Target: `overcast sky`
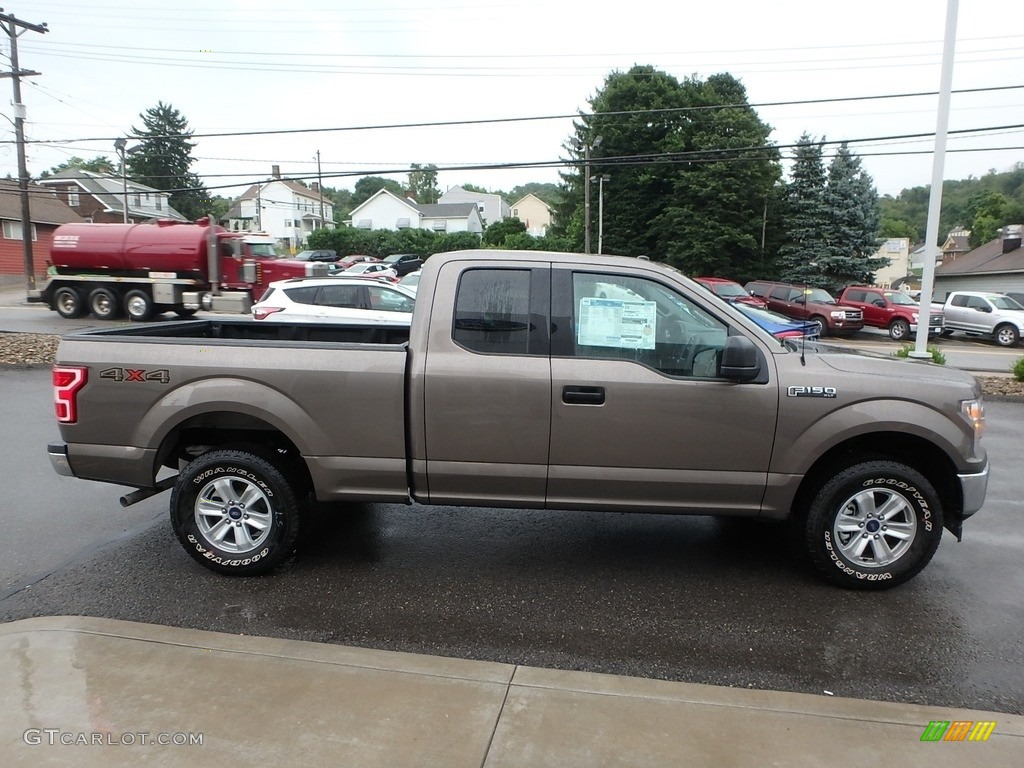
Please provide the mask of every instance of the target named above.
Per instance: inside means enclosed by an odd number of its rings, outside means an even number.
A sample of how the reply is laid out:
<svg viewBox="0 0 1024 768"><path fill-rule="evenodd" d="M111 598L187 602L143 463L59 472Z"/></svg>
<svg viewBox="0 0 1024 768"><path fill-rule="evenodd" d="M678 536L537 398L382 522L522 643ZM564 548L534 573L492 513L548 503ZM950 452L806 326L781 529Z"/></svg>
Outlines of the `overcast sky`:
<svg viewBox="0 0 1024 768"><path fill-rule="evenodd" d="M571 118L456 126L377 129L380 125L565 115L584 111L610 71L644 63L681 78L729 72L742 82L760 117L775 129L771 140L786 146L806 132L833 140L878 139L852 145L883 195L930 183L933 141L887 138L935 131L938 96L771 106L776 103L938 91L947 0L862 0L845 4L806 0L703 0L699 2L577 0L333 0L286 3L263 0L94 0L13 0L3 10L33 24L47 22L49 33L25 32L19 39L20 68L42 73L22 80L28 139L52 142L28 146L29 173L35 176L73 156L115 155L112 141L142 123L138 115L161 100L179 109L197 135L194 168L213 191L229 196L280 166L283 174L315 176L318 149L326 185L351 188L359 176L330 178L332 174L406 170L411 163L438 164L440 188L466 182L504 191L528 181L558 182L554 169L464 170L457 166L554 161L563 156ZM963 0L960 4L953 89L997 89L953 96L950 129L994 129L950 138L944 178L959 179L1007 169L1024 160L1024 87L1024 57L1024 35L1017 1ZM17 176L9 79L2 79L0 176ZM201 134L273 130L297 131L278 135L205 137ZM9 41L2 40L2 68L10 70Z"/></svg>

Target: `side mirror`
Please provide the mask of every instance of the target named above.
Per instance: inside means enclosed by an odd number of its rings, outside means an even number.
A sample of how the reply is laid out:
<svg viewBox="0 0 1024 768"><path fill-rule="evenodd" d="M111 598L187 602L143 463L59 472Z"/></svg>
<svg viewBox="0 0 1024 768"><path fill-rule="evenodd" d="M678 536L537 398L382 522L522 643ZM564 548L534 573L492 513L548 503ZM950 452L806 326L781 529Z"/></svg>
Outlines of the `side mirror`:
<svg viewBox="0 0 1024 768"><path fill-rule="evenodd" d="M723 351L720 369L720 375L724 378L739 382L748 381L757 378L761 371L761 367L757 348L751 340L744 336L728 336Z"/></svg>

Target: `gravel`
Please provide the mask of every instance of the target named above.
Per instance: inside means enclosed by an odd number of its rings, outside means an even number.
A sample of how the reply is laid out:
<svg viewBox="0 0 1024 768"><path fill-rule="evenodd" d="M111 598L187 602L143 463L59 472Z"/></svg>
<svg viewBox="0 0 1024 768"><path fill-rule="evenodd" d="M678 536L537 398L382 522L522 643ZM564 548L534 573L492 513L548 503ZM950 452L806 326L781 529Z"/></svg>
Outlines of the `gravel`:
<svg viewBox="0 0 1024 768"><path fill-rule="evenodd" d="M36 365L49 365L53 363L57 347L61 337L58 335L0 332L0 366L21 367ZM1018 381L1010 375L1003 376L977 376L987 397L996 397L1024 401L1024 381Z"/></svg>

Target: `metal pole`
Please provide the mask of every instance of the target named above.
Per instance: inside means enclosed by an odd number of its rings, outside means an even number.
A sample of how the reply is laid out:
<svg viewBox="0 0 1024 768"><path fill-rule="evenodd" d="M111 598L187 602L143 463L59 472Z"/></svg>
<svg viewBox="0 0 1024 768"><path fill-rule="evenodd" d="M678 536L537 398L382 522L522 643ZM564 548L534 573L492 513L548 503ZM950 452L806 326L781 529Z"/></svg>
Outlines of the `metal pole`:
<svg viewBox="0 0 1024 768"><path fill-rule="evenodd" d="M598 239L598 245L597 254L602 256L603 252L603 185L606 177L603 174L598 177L599 185L599 216Z"/></svg>
<svg viewBox="0 0 1024 768"><path fill-rule="evenodd" d="M115 148L119 155L121 164L122 186L123 223L128 224L128 199L127 188L126 165L126 154L125 150L127 142L125 138L117 138L114 143Z"/></svg>
<svg viewBox="0 0 1024 768"><path fill-rule="evenodd" d="M926 231L925 258L922 273L922 283L915 348L909 357L927 359L931 357L927 350L928 331L934 280L935 263L938 253L938 230L941 205L944 165L948 128L958 9L958 0L948 0L935 144Z"/></svg>
<svg viewBox="0 0 1024 768"><path fill-rule="evenodd" d="M319 203L320 207L321 229L325 227L325 215L323 191L319 148L316 153L318 178Z"/></svg>
<svg viewBox="0 0 1024 768"><path fill-rule="evenodd" d="M584 252L589 255L591 252L591 204L590 181L590 143L584 144L585 160L585 172L584 179L585 183L584 192L585 225L584 240Z"/></svg>

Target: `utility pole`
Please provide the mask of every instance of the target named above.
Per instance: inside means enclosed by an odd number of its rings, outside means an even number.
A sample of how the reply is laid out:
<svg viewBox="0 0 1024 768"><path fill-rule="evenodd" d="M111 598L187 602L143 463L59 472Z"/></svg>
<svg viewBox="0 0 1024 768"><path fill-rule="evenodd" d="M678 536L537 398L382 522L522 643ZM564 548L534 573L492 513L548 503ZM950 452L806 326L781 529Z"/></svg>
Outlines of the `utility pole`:
<svg viewBox="0 0 1024 768"><path fill-rule="evenodd" d="M11 72L0 73L0 77L11 77L13 85L13 100L15 132L16 137L22 225L24 264L27 292L35 292L35 281L32 245L32 224L28 189L29 177L26 158L24 128L25 108L21 98L20 78L24 76L39 76L39 72L19 69L17 37L27 29L45 34L48 30L46 24L32 24L16 19L13 14L4 14L0 7L0 25L9 34L11 50Z"/></svg>
<svg viewBox="0 0 1024 768"><path fill-rule="evenodd" d="M325 228L325 215L323 191L320 157L320 150L318 149L316 153L318 178L318 186L320 210L321 228Z"/></svg>

